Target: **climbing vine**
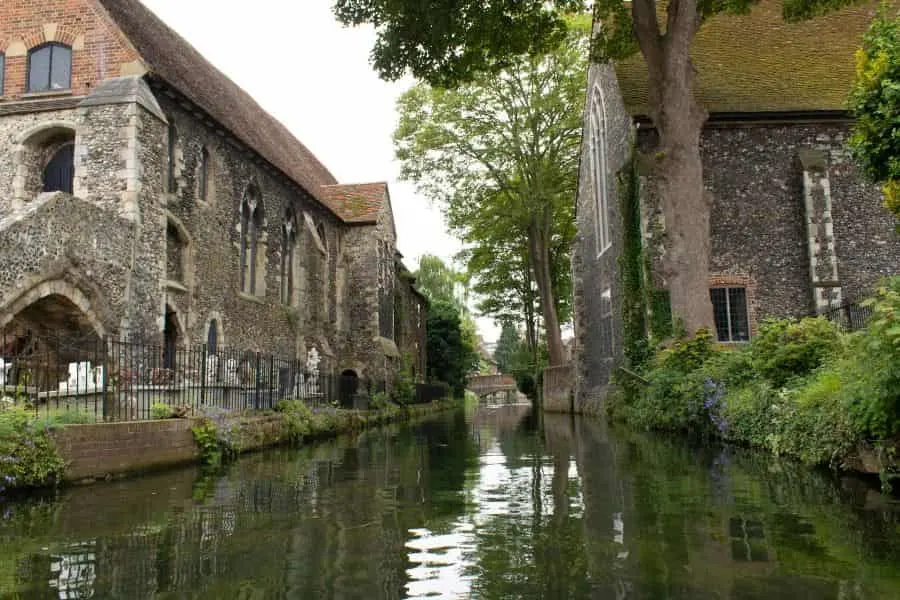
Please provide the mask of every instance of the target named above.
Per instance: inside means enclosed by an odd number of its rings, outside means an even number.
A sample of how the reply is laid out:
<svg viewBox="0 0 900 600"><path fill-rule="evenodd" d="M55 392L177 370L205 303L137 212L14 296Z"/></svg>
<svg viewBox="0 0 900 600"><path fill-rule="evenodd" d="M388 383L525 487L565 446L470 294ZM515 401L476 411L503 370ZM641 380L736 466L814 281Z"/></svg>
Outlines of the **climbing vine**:
<svg viewBox="0 0 900 600"><path fill-rule="evenodd" d="M644 280L644 255L642 247L640 215L639 180L636 160L632 160L619 174L618 183L619 215L621 215L623 232L623 248L618 260L622 298L623 338L623 349L629 368L635 368L641 366L649 359L651 352L647 334L647 320L648 308Z"/></svg>

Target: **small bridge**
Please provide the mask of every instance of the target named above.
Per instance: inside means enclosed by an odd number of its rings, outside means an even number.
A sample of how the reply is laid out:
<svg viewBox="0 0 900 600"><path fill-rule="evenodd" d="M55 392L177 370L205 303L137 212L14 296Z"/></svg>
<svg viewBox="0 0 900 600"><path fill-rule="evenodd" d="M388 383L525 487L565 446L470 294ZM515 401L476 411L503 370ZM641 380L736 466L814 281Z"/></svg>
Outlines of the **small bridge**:
<svg viewBox="0 0 900 600"><path fill-rule="evenodd" d="M506 401L513 401L517 392L517 386L514 378L507 375L480 375L470 377L468 382L467 389L475 394L481 399L492 399L499 400L501 396L505 396Z"/></svg>

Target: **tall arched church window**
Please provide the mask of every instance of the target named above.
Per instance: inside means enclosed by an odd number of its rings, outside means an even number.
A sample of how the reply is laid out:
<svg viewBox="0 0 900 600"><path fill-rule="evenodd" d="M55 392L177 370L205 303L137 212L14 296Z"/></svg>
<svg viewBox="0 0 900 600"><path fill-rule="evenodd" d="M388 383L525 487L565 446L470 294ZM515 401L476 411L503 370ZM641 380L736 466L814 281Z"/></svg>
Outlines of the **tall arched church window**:
<svg viewBox="0 0 900 600"><path fill-rule="evenodd" d="M176 169L176 152L177 130L173 122L170 118L167 130L167 178L166 185L168 193L173 194L177 192Z"/></svg>
<svg viewBox="0 0 900 600"><path fill-rule="evenodd" d="M28 63L27 92L40 92L60 90L67 90L71 88L71 74L72 52L70 47L59 43L47 43L32 49L28 54Z"/></svg>
<svg viewBox="0 0 900 600"><path fill-rule="evenodd" d="M74 144L68 143L58 149L46 165L42 174L43 192L49 192L59 191L71 194L73 193L74 169Z"/></svg>
<svg viewBox="0 0 900 600"><path fill-rule="evenodd" d="M295 214L290 206L286 212L282 224L282 252L281 275L281 300L284 304L293 305L294 301L294 279L297 233L297 224Z"/></svg>
<svg viewBox="0 0 900 600"><path fill-rule="evenodd" d="M594 223L597 255L602 254L611 244L609 228L609 180L606 133L607 128L605 98L602 90L599 86L595 86L592 93L589 129L590 137L590 149L594 198Z"/></svg>
<svg viewBox="0 0 900 600"><path fill-rule="evenodd" d="M201 150L200 157L200 161L198 177L198 195L200 200L207 201L208 199L209 177L209 169L210 157L207 148L204 146Z"/></svg>
<svg viewBox="0 0 900 600"><path fill-rule="evenodd" d="M217 353L218 335L218 324L216 319L212 319L209 324L207 340L207 349L209 354L213 355Z"/></svg>
<svg viewBox="0 0 900 600"><path fill-rule="evenodd" d="M256 294L259 286L257 282L260 261L259 250L263 231L263 207L260 193L255 184L250 184L241 205L241 232L240 255L241 287L242 291L249 294Z"/></svg>

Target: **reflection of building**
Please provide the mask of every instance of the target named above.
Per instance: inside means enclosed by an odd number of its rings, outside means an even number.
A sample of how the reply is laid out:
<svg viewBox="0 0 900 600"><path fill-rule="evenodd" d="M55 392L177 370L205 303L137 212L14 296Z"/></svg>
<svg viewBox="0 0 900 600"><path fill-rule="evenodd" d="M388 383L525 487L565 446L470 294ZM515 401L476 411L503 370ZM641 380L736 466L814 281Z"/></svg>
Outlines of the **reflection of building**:
<svg viewBox="0 0 900 600"><path fill-rule="evenodd" d="M784 25L780 0L764 0L745 15L718 15L702 26L692 47L698 74L696 96L711 115L700 138L706 187L712 199L710 296L713 304L717 338L724 342L748 341L762 318L805 315L865 294L879 277L899 272L900 245L891 216L882 208L878 188L863 182L845 146L852 125L843 107L855 73L854 53L877 5L854 6L804 23ZM577 411L603 396L612 371L623 359L623 292L620 282L620 261L626 241L639 245L643 254L634 267L645 285L646 312L652 333L665 334L671 325L668 295L659 262L665 226L658 200L653 198L653 179L640 175L639 198L622 197L632 174L632 148L647 156L654 155L658 137L649 119L647 74L641 55L616 64L594 64L590 66L578 200L578 240L574 247Z"/></svg>
<svg viewBox="0 0 900 600"><path fill-rule="evenodd" d="M205 343L213 350L224 345L302 358L314 346L323 357L323 369L380 378L395 371L402 353L412 354L414 371L423 375L424 337L423 303L396 257L396 234L387 184L343 185L281 124L137 0L38 0L22 5L6 2L0 10L0 257L0 334L26 345L43 334L62 333L72 337L135 337L165 346L167 367L183 345Z"/></svg>

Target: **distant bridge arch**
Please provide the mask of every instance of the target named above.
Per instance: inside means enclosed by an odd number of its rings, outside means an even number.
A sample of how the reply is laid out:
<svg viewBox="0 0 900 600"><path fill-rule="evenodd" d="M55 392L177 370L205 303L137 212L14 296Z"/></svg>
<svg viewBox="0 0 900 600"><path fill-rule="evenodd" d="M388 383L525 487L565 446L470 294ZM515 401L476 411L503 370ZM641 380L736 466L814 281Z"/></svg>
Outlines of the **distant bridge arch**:
<svg viewBox="0 0 900 600"><path fill-rule="evenodd" d="M482 399L505 395L508 402L515 397L518 391L515 379L508 375L477 375L469 378L467 389Z"/></svg>

